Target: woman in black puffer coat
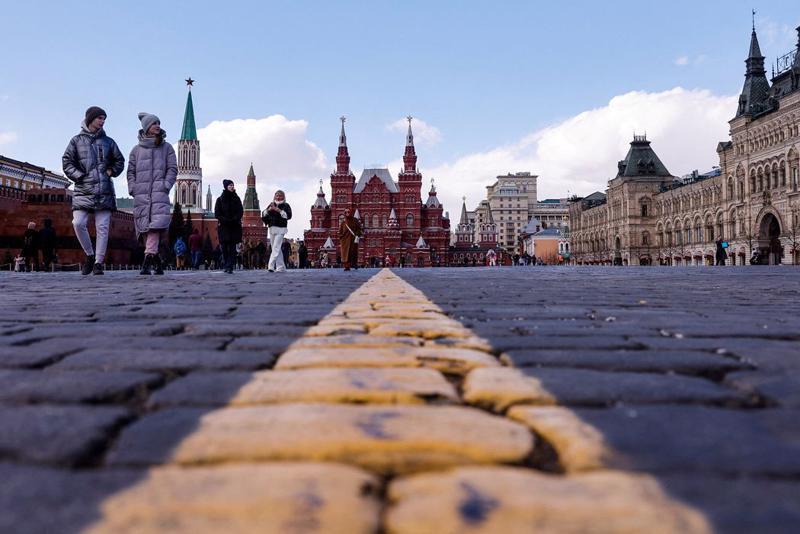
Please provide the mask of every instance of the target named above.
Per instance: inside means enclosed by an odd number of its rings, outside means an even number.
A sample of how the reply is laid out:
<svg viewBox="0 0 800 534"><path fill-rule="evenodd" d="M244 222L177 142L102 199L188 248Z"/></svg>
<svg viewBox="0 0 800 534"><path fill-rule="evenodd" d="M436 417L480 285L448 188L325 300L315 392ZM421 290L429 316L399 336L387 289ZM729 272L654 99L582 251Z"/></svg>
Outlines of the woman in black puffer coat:
<svg viewBox="0 0 800 534"><path fill-rule="evenodd" d="M223 192L216 201L214 213L218 221L218 235L224 262L224 272L232 275L236 257L236 245L242 241L242 227L243 207L240 197L236 194L234 183L226 178L223 182Z"/></svg>

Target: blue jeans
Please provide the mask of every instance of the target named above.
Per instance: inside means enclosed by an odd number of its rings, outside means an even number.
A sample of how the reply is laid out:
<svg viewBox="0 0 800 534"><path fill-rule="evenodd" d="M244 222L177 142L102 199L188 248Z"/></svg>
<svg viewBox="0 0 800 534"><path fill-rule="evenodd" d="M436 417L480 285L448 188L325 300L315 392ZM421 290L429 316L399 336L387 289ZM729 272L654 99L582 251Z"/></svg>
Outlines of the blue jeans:
<svg viewBox="0 0 800 534"><path fill-rule="evenodd" d="M197 269L198 268L202 258L202 251L192 251L191 254L192 268Z"/></svg>

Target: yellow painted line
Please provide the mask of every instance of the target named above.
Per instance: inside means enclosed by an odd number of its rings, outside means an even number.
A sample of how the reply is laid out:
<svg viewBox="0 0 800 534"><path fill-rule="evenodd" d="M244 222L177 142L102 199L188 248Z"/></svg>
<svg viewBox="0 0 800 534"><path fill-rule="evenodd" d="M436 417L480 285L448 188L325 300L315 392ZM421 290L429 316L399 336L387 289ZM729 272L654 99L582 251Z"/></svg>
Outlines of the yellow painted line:
<svg viewBox="0 0 800 534"><path fill-rule="evenodd" d="M385 394L392 386L376 368L427 367L458 376L477 368L499 366L488 342L446 314L422 292L385 268L373 276L286 350L275 366L302 377L303 368L370 368L369 372L348 372L353 388L360 388L359 401L367 404L311 403L229 406L208 412L197 421L197 429L182 438L163 460L168 466L147 467L147 474L136 484L104 499L91 532L229 532L284 532L374 532L383 506L373 490L377 482L373 473L394 476L388 489L392 503L384 529L393 532L448 531L492 532L488 527L527 531L536 517L530 501L513 496L527 485L548 484L547 495L569 487L580 489L569 503L576 507L592 503L598 482L583 480L583 475L551 476L524 466L535 442L527 418L513 411L514 419L466 405L461 398L449 399L457 405L392 405L369 399L370 388L384 389L380 398L403 398ZM671 499L653 476L612 472L610 492L619 489L625 513L647 512L641 518L670 517L693 533L712 532L700 513L685 504ZM560 433L575 441L569 461L598 467L602 434L570 410L561 408L564 416L553 425L579 426L579 433ZM483 525L467 524L460 495L468 485L491 502ZM547 524L555 528L560 522L579 533L581 525L590 528L603 518L571 513L569 508L549 507ZM122 435L117 453L124 459L125 433L137 431L130 426ZM315 371L309 386L325 387ZM240 391L257 391L260 385L248 383ZM232 399L253 398L253 393L241 393ZM339 391L348 388L336 374ZM274 489L273 481L285 485L285 491Z"/></svg>

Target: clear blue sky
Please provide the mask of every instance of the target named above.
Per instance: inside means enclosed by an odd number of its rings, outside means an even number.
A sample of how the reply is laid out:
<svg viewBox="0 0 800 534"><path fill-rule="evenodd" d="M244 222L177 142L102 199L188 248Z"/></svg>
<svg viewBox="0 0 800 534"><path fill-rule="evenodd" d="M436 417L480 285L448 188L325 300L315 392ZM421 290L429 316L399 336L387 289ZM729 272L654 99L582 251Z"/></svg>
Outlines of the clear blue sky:
<svg viewBox="0 0 800 534"><path fill-rule="evenodd" d="M747 1L596 2L472 1L322 1L230 2L4 2L0 47L3 59L0 80L0 132L16 133L16 141L0 144L0 153L59 169L62 149L77 129L86 106L97 104L109 111L108 131L128 153L135 136L137 111L158 113L172 140L178 133L185 100L184 77L197 78L194 95L199 128L216 119L255 118L276 114L309 121L308 137L331 157L335 151L339 115L347 114L351 153L361 164L396 159L401 155L403 135L386 131L387 124L411 112L443 131L443 141L426 152L430 165L513 141L543 125L607 103L612 96L634 90L660 91L677 86L708 89L724 96L740 91L749 39L751 6L757 9L756 25L768 63L794 46L793 28L800 23L797 0ZM687 65L676 65L678 57L686 57Z"/></svg>

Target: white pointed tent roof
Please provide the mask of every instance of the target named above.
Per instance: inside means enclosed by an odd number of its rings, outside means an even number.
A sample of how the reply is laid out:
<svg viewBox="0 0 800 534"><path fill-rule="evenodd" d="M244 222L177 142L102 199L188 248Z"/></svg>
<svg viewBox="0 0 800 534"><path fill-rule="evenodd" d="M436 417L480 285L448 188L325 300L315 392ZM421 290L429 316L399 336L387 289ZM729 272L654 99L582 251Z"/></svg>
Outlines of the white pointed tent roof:
<svg viewBox="0 0 800 534"><path fill-rule="evenodd" d="M354 218L359 219L360 219L360 213L358 207L353 215Z"/></svg>
<svg viewBox="0 0 800 534"><path fill-rule="evenodd" d="M421 249L422 248L427 248L428 246L427 244L421 235L416 243L415 248Z"/></svg>
<svg viewBox="0 0 800 534"><path fill-rule="evenodd" d="M335 248L331 238L330 235L325 242L322 248L325 249L331 249Z"/></svg>
<svg viewBox="0 0 800 534"><path fill-rule="evenodd" d="M322 185L320 182L320 188L317 194L317 199L312 207L322 209L328 208L329 206L325 198L325 194L322 187Z"/></svg>

